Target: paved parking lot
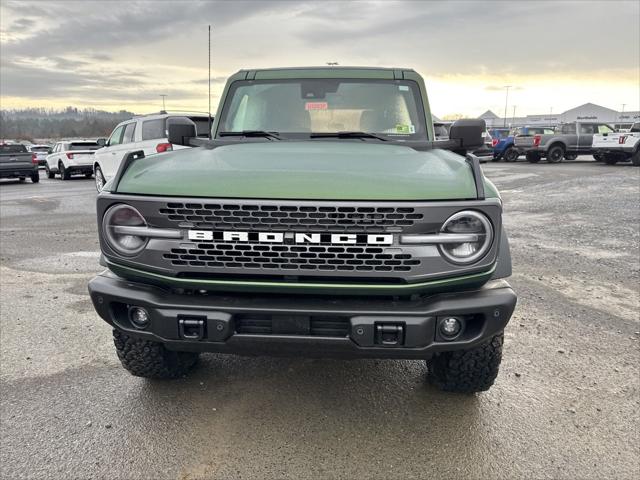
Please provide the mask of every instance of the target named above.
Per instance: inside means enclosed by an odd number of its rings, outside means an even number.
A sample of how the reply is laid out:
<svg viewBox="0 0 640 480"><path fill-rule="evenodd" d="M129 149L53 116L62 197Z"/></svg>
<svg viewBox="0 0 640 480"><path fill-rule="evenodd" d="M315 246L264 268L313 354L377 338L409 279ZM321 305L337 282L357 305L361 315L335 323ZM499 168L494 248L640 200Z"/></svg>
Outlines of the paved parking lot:
<svg viewBox="0 0 640 480"><path fill-rule="evenodd" d="M640 353L639 293L640 271L640 169L627 165L605 166L589 160L556 164L484 164L485 172L501 189L505 203L505 223L511 237L514 266L513 285L519 295L519 304L506 333L504 362L496 384L489 392L469 397L442 393L426 385L424 361L342 361L206 355L191 377L171 382L152 382L131 376L120 367L112 345L110 329L93 311L85 286L99 269L93 182L82 177L66 182L42 178L41 184L0 183L0 387L0 466L2 478L328 478L639 478Z"/></svg>

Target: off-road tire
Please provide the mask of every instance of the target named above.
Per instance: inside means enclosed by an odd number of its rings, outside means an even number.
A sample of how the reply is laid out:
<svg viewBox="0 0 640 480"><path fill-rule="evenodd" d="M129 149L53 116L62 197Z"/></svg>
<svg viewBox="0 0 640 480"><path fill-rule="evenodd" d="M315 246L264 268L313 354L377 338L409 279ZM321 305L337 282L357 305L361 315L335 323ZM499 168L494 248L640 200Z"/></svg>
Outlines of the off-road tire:
<svg viewBox="0 0 640 480"><path fill-rule="evenodd" d="M430 383L445 391L468 394L488 390L493 384L498 374L501 361L504 337L502 332L492 337L489 341L471 349L440 353L428 360L427 364L429 372L428 377Z"/></svg>
<svg viewBox="0 0 640 480"><path fill-rule="evenodd" d="M65 168L63 164L61 163L60 163L58 169L59 167L59 171L61 180L69 180L71 177L69 169Z"/></svg>
<svg viewBox="0 0 640 480"><path fill-rule="evenodd" d="M55 177L55 173L50 170L48 165L45 166L45 170L47 177L47 178L52 179L56 178Z"/></svg>
<svg viewBox="0 0 640 480"><path fill-rule="evenodd" d="M640 166L640 150L637 150L631 157L630 159L632 163L632 165L636 166Z"/></svg>
<svg viewBox="0 0 640 480"><path fill-rule="evenodd" d="M560 163L563 159L565 152L564 148L560 145L554 145L548 149L546 156L548 163Z"/></svg>
<svg viewBox="0 0 640 480"><path fill-rule="evenodd" d="M539 153L532 152L528 152L527 154L526 152L526 160L531 163L538 163L541 159Z"/></svg>
<svg viewBox="0 0 640 480"><path fill-rule="evenodd" d="M32 183L39 183L40 179L39 172L36 171L36 172L32 174L30 178Z"/></svg>
<svg viewBox="0 0 640 480"><path fill-rule="evenodd" d="M565 154L564 157L564 159L571 161L576 160L577 158L577 154Z"/></svg>
<svg viewBox="0 0 640 480"><path fill-rule="evenodd" d="M504 158L506 162L516 162L519 156L518 152L512 147L511 147L506 150L504 154Z"/></svg>
<svg viewBox="0 0 640 480"><path fill-rule="evenodd" d="M192 352L177 352L166 349L162 344L130 336L118 330L114 330L113 334L116 350L123 367L136 376L154 379L171 379L183 376L189 372L197 362L199 354Z"/></svg>

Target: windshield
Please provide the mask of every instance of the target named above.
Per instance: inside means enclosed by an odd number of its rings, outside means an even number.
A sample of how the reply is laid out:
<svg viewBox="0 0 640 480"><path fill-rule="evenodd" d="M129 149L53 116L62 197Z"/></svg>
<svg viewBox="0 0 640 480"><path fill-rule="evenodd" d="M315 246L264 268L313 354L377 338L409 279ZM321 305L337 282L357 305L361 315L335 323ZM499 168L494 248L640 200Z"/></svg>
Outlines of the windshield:
<svg viewBox="0 0 640 480"><path fill-rule="evenodd" d="M378 134L393 140L427 140L425 117L418 86L415 82L403 80L347 79L297 79L290 80L237 81L232 84L225 102L218 127L218 135L223 132L264 131L279 133L281 138L308 138L313 133L364 132Z"/></svg>

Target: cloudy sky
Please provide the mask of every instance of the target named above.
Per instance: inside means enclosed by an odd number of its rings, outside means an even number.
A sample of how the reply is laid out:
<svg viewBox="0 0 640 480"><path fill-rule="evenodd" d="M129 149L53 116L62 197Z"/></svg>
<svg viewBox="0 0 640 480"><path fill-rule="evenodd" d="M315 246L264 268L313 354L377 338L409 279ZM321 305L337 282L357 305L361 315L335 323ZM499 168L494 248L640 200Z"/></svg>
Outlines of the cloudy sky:
<svg viewBox="0 0 640 480"><path fill-rule="evenodd" d="M199 110L207 109L207 24L213 25L212 50L213 102L215 108L226 77L239 69L278 66L322 65L328 62L352 65L412 67L425 77L434 114L442 116L452 114L479 115L487 109L504 112L504 85L511 85L509 117L515 104L517 115L559 112L589 101L618 110L640 110L640 3L636 1L500 1L496 2L436 1L228 1L0 1L0 108L77 106L113 110L126 109L141 113L159 110L161 94L167 94L167 108Z"/></svg>

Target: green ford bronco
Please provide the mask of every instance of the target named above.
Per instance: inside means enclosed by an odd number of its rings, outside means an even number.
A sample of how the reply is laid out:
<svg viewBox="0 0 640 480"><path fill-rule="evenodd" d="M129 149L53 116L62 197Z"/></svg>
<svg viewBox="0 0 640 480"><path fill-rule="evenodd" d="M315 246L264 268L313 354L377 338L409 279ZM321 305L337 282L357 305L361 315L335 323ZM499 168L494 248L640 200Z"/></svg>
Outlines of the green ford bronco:
<svg viewBox="0 0 640 480"><path fill-rule="evenodd" d="M414 70L404 69L324 67L240 71L227 80L213 125L211 140L197 139L195 124L182 116L166 122L170 143L197 147L147 156L140 152L128 152L114 177L96 199L103 266L109 268L90 282L89 289L96 311L113 327L116 350L124 367L136 376L167 379L184 375L194 366L200 352L258 355L296 355L320 357L426 359L430 381L444 390L469 393L488 389L495 380L501 359L504 329L514 310L517 298L504 278L511 274L509 244L501 221L502 203L495 186L483 176L477 158L465 153L482 145L483 120L460 120L452 126L449 140L436 141L424 81Z"/></svg>

